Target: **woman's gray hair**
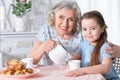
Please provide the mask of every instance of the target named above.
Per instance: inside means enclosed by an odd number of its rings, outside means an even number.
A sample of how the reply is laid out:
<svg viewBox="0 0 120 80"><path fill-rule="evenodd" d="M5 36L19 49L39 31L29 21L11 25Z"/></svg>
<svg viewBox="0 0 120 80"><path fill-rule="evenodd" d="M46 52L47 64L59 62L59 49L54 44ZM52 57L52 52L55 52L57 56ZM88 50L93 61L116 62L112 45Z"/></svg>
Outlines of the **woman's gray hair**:
<svg viewBox="0 0 120 80"><path fill-rule="evenodd" d="M75 10L76 12L76 22L74 32L78 30L80 30L80 23L81 11L78 5L75 1L71 0L63 0L59 2L54 5L50 10L48 14L48 21L51 26L55 26L55 22L54 17L55 19L55 12L59 10L64 8L72 10Z"/></svg>

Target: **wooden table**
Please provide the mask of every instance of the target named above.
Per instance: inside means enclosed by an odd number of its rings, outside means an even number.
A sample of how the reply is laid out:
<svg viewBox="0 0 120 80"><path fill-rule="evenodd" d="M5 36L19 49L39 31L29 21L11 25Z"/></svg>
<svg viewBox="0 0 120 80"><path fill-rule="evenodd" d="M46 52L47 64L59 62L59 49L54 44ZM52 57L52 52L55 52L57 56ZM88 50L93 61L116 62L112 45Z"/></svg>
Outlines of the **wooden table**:
<svg viewBox="0 0 120 80"><path fill-rule="evenodd" d="M0 77L0 80L105 80L105 78L100 74L93 74L81 76L75 77L65 77L64 75L66 71L66 68L63 66L39 66L34 69L38 69L41 71L38 73L37 74L25 79L11 78L9 77L8 79L7 77L5 78Z"/></svg>

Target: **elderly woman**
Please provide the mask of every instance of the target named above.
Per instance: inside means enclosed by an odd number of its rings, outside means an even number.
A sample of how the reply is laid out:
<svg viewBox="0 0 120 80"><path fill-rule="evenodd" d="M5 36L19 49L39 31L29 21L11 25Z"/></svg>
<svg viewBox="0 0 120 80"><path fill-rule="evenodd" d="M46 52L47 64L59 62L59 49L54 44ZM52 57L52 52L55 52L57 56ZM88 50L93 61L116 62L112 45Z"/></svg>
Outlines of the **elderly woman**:
<svg viewBox="0 0 120 80"><path fill-rule="evenodd" d="M41 60L41 64L46 65L52 65L53 63L50 59L48 55L49 51L51 51L57 44L61 44L67 51L68 52L68 56L65 61L66 61L72 56L73 52L74 52L78 49L79 45L83 39L82 38L80 27L80 22L81 12L79 7L75 1L74 1L65 0L61 1L57 3L53 6L49 12L48 17L48 23L42 26L39 32L36 36L36 39L33 47L30 54L29 53L29 57L32 57L34 60L34 64L36 64L40 62ZM110 49L107 51L111 51L114 49Z"/></svg>

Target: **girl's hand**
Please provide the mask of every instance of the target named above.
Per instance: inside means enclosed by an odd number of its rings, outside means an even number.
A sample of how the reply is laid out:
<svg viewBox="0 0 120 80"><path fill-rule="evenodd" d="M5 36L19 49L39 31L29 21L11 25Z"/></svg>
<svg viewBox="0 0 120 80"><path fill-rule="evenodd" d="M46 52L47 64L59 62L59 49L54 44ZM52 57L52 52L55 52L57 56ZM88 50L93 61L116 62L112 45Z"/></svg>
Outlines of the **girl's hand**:
<svg viewBox="0 0 120 80"><path fill-rule="evenodd" d="M66 72L65 75L65 77L76 77L81 75L85 75L84 74L81 70L82 69L77 69L75 70Z"/></svg>

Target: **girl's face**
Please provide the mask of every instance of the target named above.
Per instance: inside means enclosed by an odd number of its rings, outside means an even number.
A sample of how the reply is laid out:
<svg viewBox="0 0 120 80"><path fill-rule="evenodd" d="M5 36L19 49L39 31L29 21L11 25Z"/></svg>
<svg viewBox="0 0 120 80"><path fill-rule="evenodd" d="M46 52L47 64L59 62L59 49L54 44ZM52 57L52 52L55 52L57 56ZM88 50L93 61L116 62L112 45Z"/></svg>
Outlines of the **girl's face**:
<svg viewBox="0 0 120 80"><path fill-rule="evenodd" d="M88 19L84 18L86 19L83 19L81 23L82 25L82 34L85 39L89 41L91 45L96 45L97 41L100 37L101 35L104 31L104 29L99 26L101 25L97 24L96 20L92 18Z"/></svg>
<svg viewBox="0 0 120 80"><path fill-rule="evenodd" d="M60 36L69 35L73 34L72 33L73 28L76 28L74 26L76 21L75 18L76 18L75 13L75 11L73 10L62 8L64 9L61 9L57 11L56 10L55 19L55 28L57 32Z"/></svg>

